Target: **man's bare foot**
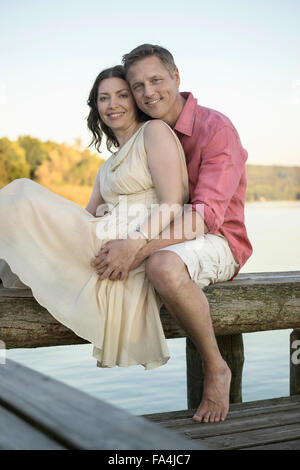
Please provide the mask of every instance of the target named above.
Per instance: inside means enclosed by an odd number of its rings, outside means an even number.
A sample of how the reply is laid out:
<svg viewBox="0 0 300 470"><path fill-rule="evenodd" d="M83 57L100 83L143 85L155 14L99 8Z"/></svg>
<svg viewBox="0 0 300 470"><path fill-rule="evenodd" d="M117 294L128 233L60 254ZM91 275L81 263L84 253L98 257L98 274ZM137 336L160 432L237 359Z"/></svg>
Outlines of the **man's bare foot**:
<svg viewBox="0 0 300 470"><path fill-rule="evenodd" d="M192 419L197 422L213 422L224 421L228 413L229 407L229 397L231 378L231 372L226 362L224 360L224 364L217 369L214 370L203 367L205 375L204 384L203 397L198 409Z"/></svg>

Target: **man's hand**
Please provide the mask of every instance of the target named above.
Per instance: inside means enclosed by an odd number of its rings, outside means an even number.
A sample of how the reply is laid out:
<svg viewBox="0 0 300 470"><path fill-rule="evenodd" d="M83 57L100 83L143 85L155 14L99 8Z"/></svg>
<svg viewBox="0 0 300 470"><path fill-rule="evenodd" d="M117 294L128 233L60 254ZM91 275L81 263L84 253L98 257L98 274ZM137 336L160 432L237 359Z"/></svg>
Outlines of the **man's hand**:
<svg viewBox="0 0 300 470"><path fill-rule="evenodd" d="M138 254L143 246L145 245L146 241L142 239L135 240L128 238L129 239L112 240L106 243L92 261L91 264L96 270L101 280L108 278L111 280L125 280L129 271L140 265L143 260Z"/></svg>

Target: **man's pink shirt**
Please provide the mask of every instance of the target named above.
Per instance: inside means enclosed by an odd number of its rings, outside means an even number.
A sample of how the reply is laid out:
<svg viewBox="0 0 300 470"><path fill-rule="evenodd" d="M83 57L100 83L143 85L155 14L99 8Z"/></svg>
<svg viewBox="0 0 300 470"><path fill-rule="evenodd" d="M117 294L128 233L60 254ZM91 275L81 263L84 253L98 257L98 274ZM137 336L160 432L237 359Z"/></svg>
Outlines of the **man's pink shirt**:
<svg viewBox="0 0 300 470"><path fill-rule="evenodd" d="M245 164L248 156L247 152L242 146L238 133L229 119L217 111L198 105L196 100L191 93L181 93L186 100L184 107L174 127L176 133L185 151L189 180L190 202L194 210L198 210L202 216L204 207L204 220L210 234L222 234L227 240L231 249L239 264L239 268L234 277L250 256L252 252L252 247L247 235L244 219L244 209L247 181Z"/></svg>

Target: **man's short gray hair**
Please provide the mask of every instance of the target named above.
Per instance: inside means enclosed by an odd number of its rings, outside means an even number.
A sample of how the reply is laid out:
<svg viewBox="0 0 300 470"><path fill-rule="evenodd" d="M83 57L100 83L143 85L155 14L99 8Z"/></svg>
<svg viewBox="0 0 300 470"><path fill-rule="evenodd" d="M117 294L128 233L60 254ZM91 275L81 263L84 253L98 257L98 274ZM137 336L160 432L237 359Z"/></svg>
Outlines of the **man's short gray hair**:
<svg viewBox="0 0 300 470"><path fill-rule="evenodd" d="M144 44L137 47L127 54L123 55L122 61L126 76L130 67L137 62L143 59L148 57L155 56L159 58L170 74L173 78L173 73L176 67L172 54L166 49L160 46L148 44Z"/></svg>

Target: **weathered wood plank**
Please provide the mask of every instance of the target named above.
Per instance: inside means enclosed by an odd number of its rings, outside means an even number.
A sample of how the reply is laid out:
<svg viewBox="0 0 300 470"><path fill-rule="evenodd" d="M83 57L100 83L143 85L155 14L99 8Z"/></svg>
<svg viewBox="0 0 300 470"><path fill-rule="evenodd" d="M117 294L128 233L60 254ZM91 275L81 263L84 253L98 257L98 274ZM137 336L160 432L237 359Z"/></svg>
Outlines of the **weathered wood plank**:
<svg viewBox="0 0 300 470"><path fill-rule="evenodd" d="M222 425L222 436L231 434L279 427L285 425L299 424L299 433L300 431L300 409L294 409L259 414L258 413L246 416L244 415L235 417L229 416L227 420ZM218 429L214 423L208 423L208 426L199 426L197 422L195 426L184 425L178 426L167 426L168 429L176 429L181 434L192 439L197 439L210 437L214 437L220 433L220 428Z"/></svg>
<svg viewBox="0 0 300 470"><path fill-rule="evenodd" d="M249 282L260 283L267 283L272 282L270 283L282 282L283 279L289 279L289 282L297 283L300 279L300 271L286 271L272 272L268 272L248 273L239 273L236 277L232 282L237 285L239 283L245 283L249 284Z"/></svg>
<svg viewBox="0 0 300 470"><path fill-rule="evenodd" d="M272 330L298 327L300 320L300 272L263 273L240 274L231 282L218 283L205 289L206 294L210 305L213 322L216 335L236 334L257 331Z"/></svg>
<svg viewBox="0 0 300 470"><path fill-rule="evenodd" d="M249 447L244 450L300 450L300 440L293 440L286 442L282 442L271 444Z"/></svg>
<svg viewBox="0 0 300 470"><path fill-rule="evenodd" d="M73 332L60 323L44 308L35 300L29 290L17 289L6 289L0 284L0 339L4 341L7 349L15 347L24 348L28 347L53 346L72 344L80 344L87 342L79 337Z"/></svg>
<svg viewBox="0 0 300 470"><path fill-rule="evenodd" d="M280 412L270 412L265 414L251 413L247 416L237 416L235 420L230 414L224 423L210 423L204 424L192 423L187 423L187 420L174 420L173 424L168 423L164 423L164 426L169 429L176 429L177 432L192 439L201 439L201 442L205 442L210 448L221 449L226 448L233 449L249 447L249 439L255 439L255 443L260 445L270 440L270 436L274 436L277 443L279 434L280 443L282 439L290 439L288 430L293 429L293 436L300 433L300 407L289 410L283 410ZM285 432L288 431L288 438ZM289 427L291 424L296 426ZM286 430L283 434L282 429Z"/></svg>
<svg viewBox="0 0 300 470"><path fill-rule="evenodd" d="M7 410L2 406L0 406L0 450L64 450L66 448L29 424L11 412Z"/></svg>
<svg viewBox="0 0 300 470"><path fill-rule="evenodd" d="M125 411L37 372L8 359L7 364L0 366L0 403L8 410L34 425L69 449L137 449L174 449L201 450L205 447L185 439L142 418L130 414Z"/></svg>
<svg viewBox="0 0 300 470"><path fill-rule="evenodd" d="M201 441L212 450L233 450L246 449L250 447L285 442L300 439L300 425L300 423L282 426L235 433L226 435L220 435L215 437L211 437L203 439L201 437Z"/></svg>
<svg viewBox="0 0 300 470"><path fill-rule="evenodd" d="M300 410L299 404L293 404L289 403L289 404L265 407L260 408L260 407L251 409L251 407L244 409L234 411L230 410L226 421L222 425L222 433L226 431L227 427L230 429L232 425L235 426L244 420L247 422L252 420L255 423L256 418L269 419L268 417L274 415L280 417L282 413L292 417L297 415L298 416L297 420L299 421L298 413ZM184 414L176 416L175 412L171 412L168 419L166 419L163 412L161 418L151 418L151 414L147 416L148 419L159 424L168 429L175 429L181 432L184 431L195 431L203 434L203 436L217 434L220 430L220 423L208 423L203 428L203 424L195 423L190 419L192 415L188 416Z"/></svg>
<svg viewBox="0 0 300 470"><path fill-rule="evenodd" d="M224 422L218 423L196 423L190 420L193 412L185 410L144 416L154 422L159 423L164 427L171 430L176 430L180 434L191 439L205 443L211 449L242 449L258 447L269 445L276 445L288 444L291 440L293 446L296 446L300 435L300 395L291 397L287 397L244 403L230 405L230 410L227 418Z"/></svg>
<svg viewBox="0 0 300 470"><path fill-rule="evenodd" d="M293 328L300 328L300 271L293 272L265 273L253 273L239 274L233 281L213 284L204 290L209 302L215 332L217 336L237 334L249 332ZM29 290L21 292L16 289L5 289L0 286L0 337L6 344L6 348L17 347L32 347L86 343L84 341L54 319L44 308L40 306L32 296ZM185 337L185 333L163 307L161 311L161 318L166 338Z"/></svg>
<svg viewBox="0 0 300 470"><path fill-rule="evenodd" d="M253 401L233 404L230 404L229 412L228 416L239 416L246 415L244 416L254 415L262 413L267 413L275 411L280 411L300 408L300 394L295 396L292 396ZM154 422L166 426L173 421L178 420L179 423L182 420L191 418L193 415L195 410L177 410L179 411L174 411L159 413L148 414L142 415L144 418L149 419ZM216 426L221 425L218 422Z"/></svg>

